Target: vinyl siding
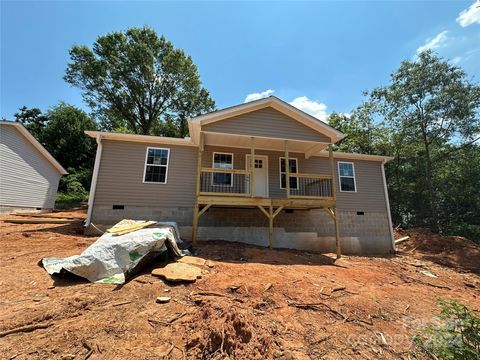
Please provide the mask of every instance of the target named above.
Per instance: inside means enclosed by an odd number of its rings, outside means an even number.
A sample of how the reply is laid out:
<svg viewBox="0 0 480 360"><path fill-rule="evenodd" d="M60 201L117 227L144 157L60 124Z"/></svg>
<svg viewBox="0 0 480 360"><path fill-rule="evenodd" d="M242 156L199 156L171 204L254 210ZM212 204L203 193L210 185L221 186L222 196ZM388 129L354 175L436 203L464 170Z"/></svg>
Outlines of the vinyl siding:
<svg viewBox="0 0 480 360"><path fill-rule="evenodd" d="M0 124L0 205L16 207L26 207L48 209L53 208L60 177L58 170L17 130L11 125Z"/></svg>
<svg viewBox="0 0 480 360"><path fill-rule="evenodd" d="M330 143L330 139L326 136L270 107L251 112L202 126L202 130L206 131L244 135L251 136L260 136L284 139L324 142Z"/></svg>
<svg viewBox="0 0 480 360"><path fill-rule="evenodd" d="M339 210L350 211L365 211L386 212L386 205L382 175L381 163L377 162L361 160L347 160L335 159L335 166L337 206ZM280 189L279 157L285 157L283 152L257 150L255 154L268 156L269 197L278 198L286 197L285 189ZM202 160L202 167L213 167L213 152L217 152L234 153L234 169L246 169L246 155L251 153L249 149L237 149L225 147L210 146L206 146ZM298 164L298 171L301 173L310 173L330 175L330 166L328 158L316 157L305 159L304 154L294 153L290 153L289 158L297 158ZM338 161L354 162L357 192L340 192L338 178Z"/></svg>
<svg viewBox="0 0 480 360"><path fill-rule="evenodd" d="M103 140L103 149L97 181L97 186L94 201L95 205L155 206L170 207L193 207L195 199L197 148L187 146L167 145ZM167 184L153 183L144 183L143 180L146 151L147 147L170 148Z"/></svg>

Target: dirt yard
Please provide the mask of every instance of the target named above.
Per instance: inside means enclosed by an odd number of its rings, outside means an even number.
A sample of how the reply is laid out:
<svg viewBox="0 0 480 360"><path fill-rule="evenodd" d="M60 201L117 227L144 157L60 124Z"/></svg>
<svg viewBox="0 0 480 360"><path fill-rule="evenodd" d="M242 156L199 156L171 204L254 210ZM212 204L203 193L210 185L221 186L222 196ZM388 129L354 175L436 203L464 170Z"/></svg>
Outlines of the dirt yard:
<svg viewBox="0 0 480 360"><path fill-rule="evenodd" d="M438 315L437 297L454 297L476 310L480 309L480 249L470 241L459 238L443 238L419 231L410 232L411 239L402 244L402 250L397 257L377 258L346 256L336 262L332 256L286 250L271 250L234 243L215 242L198 244L199 257L211 260L203 268L203 277L192 284L170 285L149 273L163 264L153 264L123 286L96 284L65 278L52 279L37 263L43 257L64 257L80 253L97 238L83 236L81 221L71 224L7 224L0 220L0 358L5 359L289 359L406 359L414 349L411 340L413 334ZM32 325L38 328L6 335L9 330ZM169 296L173 299L167 304L155 303L158 296ZM58 216L84 216L84 212L54 213Z"/></svg>

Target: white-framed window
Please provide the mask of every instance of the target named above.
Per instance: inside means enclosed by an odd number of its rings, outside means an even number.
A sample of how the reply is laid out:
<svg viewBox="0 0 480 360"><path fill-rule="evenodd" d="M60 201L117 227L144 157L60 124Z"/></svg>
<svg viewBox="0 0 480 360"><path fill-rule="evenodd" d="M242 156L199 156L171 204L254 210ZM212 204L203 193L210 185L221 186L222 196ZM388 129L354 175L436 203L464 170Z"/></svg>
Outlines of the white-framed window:
<svg viewBox="0 0 480 360"><path fill-rule="evenodd" d="M170 148L161 148L147 147L145 163L144 172L143 183L153 183L166 184L167 182Z"/></svg>
<svg viewBox="0 0 480 360"><path fill-rule="evenodd" d="M356 181L355 176L354 163L350 162L340 162L339 160L338 164L339 184L341 192L356 192Z"/></svg>
<svg viewBox="0 0 480 360"><path fill-rule="evenodd" d="M293 189L298 190L298 178L290 175L297 173L298 173L298 162L297 158L290 158L289 156L289 168L290 178L289 176L290 182L290 189ZM286 186L286 173L285 160L284 156L279 158L280 164L280 188L285 190Z"/></svg>
<svg viewBox="0 0 480 360"><path fill-rule="evenodd" d="M233 169L233 153L226 153L214 152L212 162L213 168L226 169ZM226 173L213 173L212 180L212 186L233 186L233 175Z"/></svg>

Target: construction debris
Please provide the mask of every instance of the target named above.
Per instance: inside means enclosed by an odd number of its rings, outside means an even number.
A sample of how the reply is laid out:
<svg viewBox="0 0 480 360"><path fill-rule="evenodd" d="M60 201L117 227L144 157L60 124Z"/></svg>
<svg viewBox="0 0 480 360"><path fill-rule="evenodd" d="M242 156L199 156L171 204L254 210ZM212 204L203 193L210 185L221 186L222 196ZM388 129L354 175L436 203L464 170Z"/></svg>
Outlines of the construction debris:
<svg viewBox="0 0 480 360"><path fill-rule="evenodd" d="M156 223L155 227L134 230L130 228L127 234L119 235L127 230L124 225L132 220L122 220L122 226L111 228L122 229L115 234L107 232L86 249L82 254L71 256L67 258L45 258L41 260L41 264L50 275L59 274L63 272L68 272L87 279L92 282L102 283L123 284L131 273L135 273L139 268L167 251L173 256L183 256L189 251L183 251L177 246L182 243L176 223ZM143 225L151 222L142 222Z"/></svg>
<svg viewBox="0 0 480 360"><path fill-rule="evenodd" d="M395 240L395 244L398 244L403 242L411 238L409 237L411 236L405 236L399 239Z"/></svg>
<svg viewBox="0 0 480 360"><path fill-rule="evenodd" d="M193 265L203 266L206 265L206 260L198 257L190 256L184 256L177 260L177 262Z"/></svg>
<svg viewBox="0 0 480 360"><path fill-rule="evenodd" d="M165 266L161 268L154 269L151 273L152 275L161 277L168 281L175 282L195 282L197 278L201 278L201 269L193 265L181 263L182 262L176 262L174 263L170 263Z"/></svg>
<svg viewBox="0 0 480 360"><path fill-rule="evenodd" d="M110 233L115 236L118 236L127 234L131 232L139 230L150 226L156 224L156 222L154 221L140 221L126 220L122 220L122 221L118 223L114 226L113 227L106 230L106 232Z"/></svg>
<svg viewBox="0 0 480 360"><path fill-rule="evenodd" d="M18 218L8 218L3 221L7 223L26 224L45 224L49 223L54 224L64 224L71 223L78 220L67 219L63 218L43 217L27 218L22 217Z"/></svg>

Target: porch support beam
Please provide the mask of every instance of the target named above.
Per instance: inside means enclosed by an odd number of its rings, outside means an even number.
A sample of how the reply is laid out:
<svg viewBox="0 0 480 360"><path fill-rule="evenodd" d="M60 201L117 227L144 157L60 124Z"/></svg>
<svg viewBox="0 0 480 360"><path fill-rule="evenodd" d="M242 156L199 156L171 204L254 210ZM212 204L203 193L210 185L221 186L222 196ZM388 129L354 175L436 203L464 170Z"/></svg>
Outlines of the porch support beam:
<svg viewBox="0 0 480 360"><path fill-rule="evenodd" d="M204 206L200 212L199 210L198 217L199 217L203 215L211 206L211 204L208 204Z"/></svg>
<svg viewBox="0 0 480 360"><path fill-rule="evenodd" d="M285 186L286 192L286 197L289 198L290 198L290 179L289 160L288 142L286 139L284 143L285 155L285 174L286 182Z"/></svg>
<svg viewBox="0 0 480 360"><path fill-rule="evenodd" d="M192 228L192 243L196 244L197 239L197 235L199 212L199 207L198 198L200 194L201 186L201 173L202 157L204 149L204 136L203 132L200 132L199 146L198 150L197 161L196 185L196 197L194 206L194 210Z"/></svg>
<svg viewBox="0 0 480 360"><path fill-rule="evenodd" d="M253 137L251 137L251 147L250 166L250 196L253 197L254 197L254 174L255 154L255 138Z"/></svg>
<svg viewBox="0 0 480 360"><path fill-rule="evenodd" d="M273 222L275 218L280 212L283 208L283 206L278 207L274 212L273 207L274 206L270 205L269 204L269 209L268 213L267 210L261 205L256 206L261 210L268 219L269 221L269 248L272 249L273 245Z"/></svg>
<svg viewBox="0 0 480 360"><path fill-rule="evenodd" d="M335 174L335 168L333 156L333 144L329 144L329 153L330 167L332 179L332 195L335 204L335 208L329 210L335 215L333 220L334 220L335 229L336 249L336 253L337 259L341 259L341 247L339 233L339 223L338 214L336 206L336 182L337 180Z"/></svg>

